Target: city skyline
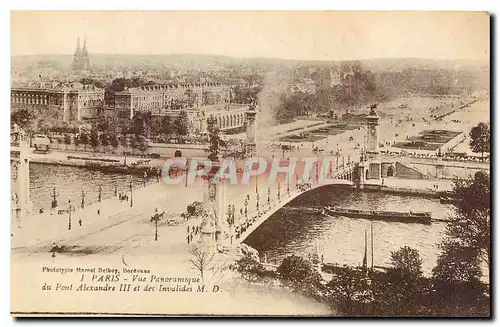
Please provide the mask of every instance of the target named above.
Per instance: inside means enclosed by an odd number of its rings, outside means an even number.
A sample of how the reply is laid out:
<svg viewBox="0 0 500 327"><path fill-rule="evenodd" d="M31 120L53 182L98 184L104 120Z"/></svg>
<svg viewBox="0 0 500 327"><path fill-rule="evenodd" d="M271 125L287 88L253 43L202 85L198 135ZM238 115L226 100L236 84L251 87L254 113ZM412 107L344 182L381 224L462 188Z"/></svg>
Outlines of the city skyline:
<svg viewBox="0 0 500 327"><path fill-rule="evenodd" d="M329 61L358 60L373 58L413 58L488 61L490 53L489 46L489 20L484 19L482 12L283 12L100 12L69 11L62 12L13 11L11 18L11 55L73 55L77 37L87 38L90 54L159 55L179 55L183 54L218 55L240 58L271 58L289 60L325 60ZM184 21L190 21L191 25L184 25Z"/></svg>

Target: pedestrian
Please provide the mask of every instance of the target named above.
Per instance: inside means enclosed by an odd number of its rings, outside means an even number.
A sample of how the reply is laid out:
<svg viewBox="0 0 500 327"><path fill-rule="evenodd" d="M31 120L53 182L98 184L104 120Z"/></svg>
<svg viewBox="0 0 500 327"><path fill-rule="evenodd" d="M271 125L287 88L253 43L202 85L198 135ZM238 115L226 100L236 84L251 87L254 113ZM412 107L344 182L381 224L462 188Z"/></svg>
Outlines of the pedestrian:
<svg viewBox="0 0 500 327"><path fill-rule="evenodd" d="M193 227L192 225L192 233L194 233L195 229L194 225Z"/></svg>
<svg viewBox="0 0 500 327"><path fill-rule="evenodd" d="M191 243L190 242L190 239L188 234L187 239L187 244Z"/></svg>
<svg viewBox="0 0 500 327"><path fill-rule="evenodd" d="M82 219L80 218L78 222L79 222L79 225L81 228L82 224Z"/></svg>
<svg viewBox="0 0 500 327"><path fill-rule="evenodd" d="M100 209L97 209L97 214L100 215Z"/></svg>
<svg viewBox="0 0 500 327"><path fill-rule="evenodd" d="M191 227L187 226L187 232L189 235L190 228Z"/></svg>

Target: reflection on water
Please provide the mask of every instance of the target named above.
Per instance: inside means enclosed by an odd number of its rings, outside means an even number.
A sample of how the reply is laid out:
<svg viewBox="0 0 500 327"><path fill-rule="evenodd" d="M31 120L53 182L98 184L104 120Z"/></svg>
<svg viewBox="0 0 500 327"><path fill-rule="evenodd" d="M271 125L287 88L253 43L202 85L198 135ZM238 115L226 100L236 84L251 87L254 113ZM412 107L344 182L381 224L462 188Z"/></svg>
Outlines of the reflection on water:
<svg viewBox="0 0 500 327"><path fill-rule="evenodd" d="M286 207L302 207L328 205L334 205L351 208L402 211L431 211L434 218L445 218L452 213L452 206L439 204L439 200L410 196L403 196L371 192L365 192L348 189L341 189L334 187L324 187L305 194L296 199L269 219L247 238L245 242L267 256L268 261L279 262L288 255L293 254L306 255L315 249L318 242L320 251L324 256L325 262L334 262L351 265L361 265L364 254L365 230L367 234L368 252L368 263L371 263L370 227L372 221L364 219L358 219L334 216L326 216L319 213L312 213L305 210L291 210ZM398 223L392 223L380 221L373 221L373 256L375 265L388 266L391 251L396 251L401 247L407 245L418 250L423 260L424 273L428 275L435 264L439 250L436 245L441 241L445 227L444 223L434 223L430 225Z"/></svg>

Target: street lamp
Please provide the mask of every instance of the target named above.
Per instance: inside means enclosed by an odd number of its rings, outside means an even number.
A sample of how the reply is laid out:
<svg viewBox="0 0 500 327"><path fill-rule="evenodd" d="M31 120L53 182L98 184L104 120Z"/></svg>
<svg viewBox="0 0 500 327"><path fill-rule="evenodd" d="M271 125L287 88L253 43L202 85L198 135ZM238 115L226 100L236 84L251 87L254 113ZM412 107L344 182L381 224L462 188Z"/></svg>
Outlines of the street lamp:
<svg viewBox="0 0 500 327"><path fill-rule="evenodd" d="M114 196L117 197L117 184L115 180L114 187Z"/></svg>
<svg viewBox="0 0 500 327"><path fill-rule="evenodd" d="M71 199L69 199L68 202L68 230L71 230L72 225L71 216Z"/></svg>
<svg viewBox="0 0 500 327"><path fill-rule="evenodd" d="M280 184L278 181L277 186L277 196L279 202L280 200Z"/></svg>
<svg viewBox="0 0 500 327"><path fill-rule="evenodd" d="M130 198L130 207L133 207L133 192L132 181L131 179L129 185L131 197Z"/></svg>
<svg viewBox="0 0 500 327"><path fill-rule="evenodd" d="M143 185L145 188L146 184L147 174L148 173L144 172L143 181Z"/></svg>
<svg viewBox="0 0 500 327"><path fill-rule="evenodd" d="M271 191L270 193L270 187L268 187L267 196L268 194L267 201L267 202L270 207L270 195Z"/></svg>
<svg viewBox="0 0 500 327"><path fill-rule="evenodd" d="M99 185L98 192L98 202L101 202L102 200L102 187L103 186Z"/></svg>
<svg viewBox="0 0 500 327"><path fill-rule="evenodd" d="M245 206L245 210L244 211L246 220L248 217L248 200L246 197L244 202Z"/></svg>
<svg viewBox="0 0 500 327"><path fill-rule="evenodd" d="M85 207L85 193L83 189L82 191L82 195L81 208L84 209Z"/></svg>

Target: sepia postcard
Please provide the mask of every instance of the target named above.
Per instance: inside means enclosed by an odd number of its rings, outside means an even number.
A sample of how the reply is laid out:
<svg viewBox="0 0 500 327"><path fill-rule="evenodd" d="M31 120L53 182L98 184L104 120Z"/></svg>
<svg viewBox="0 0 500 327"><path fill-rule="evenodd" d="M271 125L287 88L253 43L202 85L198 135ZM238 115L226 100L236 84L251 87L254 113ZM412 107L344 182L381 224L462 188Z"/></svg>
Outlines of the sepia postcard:
<svg viewBox="0 0 500 327"><path fill-rule="evenodd" d="M322 317L490 317L490 186L490 16L487 12L201 11L12 11L11 16L10 160L11 164L11 310L13 316L225 316Z"/></svg>

